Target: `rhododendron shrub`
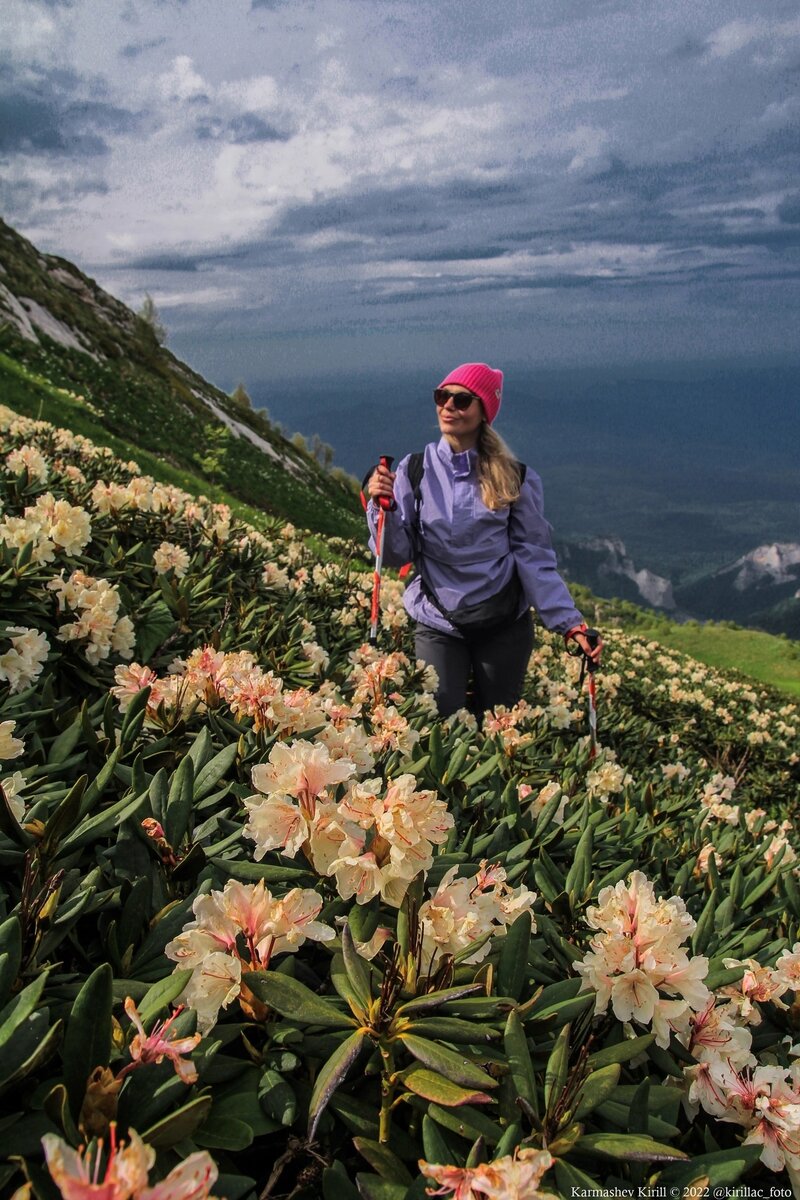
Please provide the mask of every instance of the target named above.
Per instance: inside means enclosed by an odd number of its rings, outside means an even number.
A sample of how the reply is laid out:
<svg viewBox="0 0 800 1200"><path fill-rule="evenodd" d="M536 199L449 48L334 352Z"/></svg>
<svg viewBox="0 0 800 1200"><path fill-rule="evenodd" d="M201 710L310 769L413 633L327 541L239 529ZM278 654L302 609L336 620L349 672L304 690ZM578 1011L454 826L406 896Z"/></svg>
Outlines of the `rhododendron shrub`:
<svg viewBox="0 0 800 1200"><path fill-rule="evenodd" d="M0 1178L5 1189L27 1195L175 1197L293 1195L299 1200L382 1196L573 1197L577 1190L751 1186L796 1187L800 1160L800 887L795 826L800 750L797 704L765 688L709 669L651 642L612 629L597 678L600 748L591 760L579 670L555 636L540 630L519 704L476 718L467 709L441 722L435 708L436 673L415 660L398 580L384 579L379 645L367 644L372 577L365 547L314 538L268 516L256 530L227 506L159 482L83 437L0 409Z"/></svg>

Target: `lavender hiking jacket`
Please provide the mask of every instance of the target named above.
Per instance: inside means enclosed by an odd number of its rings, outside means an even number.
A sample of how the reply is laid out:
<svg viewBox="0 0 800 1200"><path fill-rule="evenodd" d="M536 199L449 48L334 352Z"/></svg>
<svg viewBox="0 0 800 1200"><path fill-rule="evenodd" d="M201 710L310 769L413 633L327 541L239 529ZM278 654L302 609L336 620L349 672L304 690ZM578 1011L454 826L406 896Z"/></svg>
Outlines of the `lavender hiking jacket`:
<svg viewBox="0 0 800 1200"><path fill-rule="evenodd" d="M385 514L383 563L397 567L411 560L424 575L445 608L452 609L486 600L507 584L516 565L525 598L520 613L532 605L547 628L563 634L583 621L559 572L551 540L551 527L544 517L541 479L528 467L518 500L512 507L493 512L482 503L477 480L477 453L473 450L455 454L445 439L425 446L419 538L412 536L416 520L414 493L408 478L408 456L398 464L394 488L397 507ZM419 573L404 593L404 607L412 619L455 636L460 636L439 610L423 595ZM371 533L370 545L374 552L378 507L371 499L366 510Z"/></svg>

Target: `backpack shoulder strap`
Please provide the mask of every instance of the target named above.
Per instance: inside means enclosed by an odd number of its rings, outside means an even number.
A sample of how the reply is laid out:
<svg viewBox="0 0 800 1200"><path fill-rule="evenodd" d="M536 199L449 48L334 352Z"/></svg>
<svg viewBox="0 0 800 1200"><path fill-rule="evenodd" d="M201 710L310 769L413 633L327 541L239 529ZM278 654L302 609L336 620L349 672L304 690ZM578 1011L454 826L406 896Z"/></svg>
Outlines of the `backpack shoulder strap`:
<svg viewBox="0 0 800 1200"><path fill-rule="evenodd" d="M421 502L421 483L424 473L424 452L414 452L409 457L407 471L408 478L411 485L417 510Z"/></svg>

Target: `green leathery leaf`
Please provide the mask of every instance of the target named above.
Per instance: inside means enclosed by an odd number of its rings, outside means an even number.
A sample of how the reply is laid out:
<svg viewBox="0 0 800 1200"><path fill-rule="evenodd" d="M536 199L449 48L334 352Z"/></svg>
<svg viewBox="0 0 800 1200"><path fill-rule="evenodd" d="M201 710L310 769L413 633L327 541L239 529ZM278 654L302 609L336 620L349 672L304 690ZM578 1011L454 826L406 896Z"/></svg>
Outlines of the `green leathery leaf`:
<svg viewBox="0 0 800 1200"><path fill-rule="evenodd" d="M143 1023L147 1023L170 1005L177 998L187 985L193 973L191 968L177 970L155 983L149 988L138 1006L139 1013Z"/></svg>
<svg viewBox="0 0 800 1200"><path fill-rule="evenodd" d="M124 714L119 734L120 744L126 747L134 742L142 728L146 714L146 707L152 690L147 686L139 690L131 700Z"/></svg>
<svg viewBox="0 0 800 1200"><path fill-rule="evenodd" d="M406 1200L407 1194L407 1188L405 1184L397 1184L385 1179L380 1176L363 1173L357 1173L356 1178L359 1194L363 1200Z"/></svg>
<svg viewBox="0 0 800 1200"><path fill-rule="evenodd" d="M557 1038L548 1060L545 1072L544 1093L544 1101L546 1110L550 1112L561 1094L567 1077L569 1046L570 1025L566 1024L561 1030Z"/></svg>
<svg viewBox="0 0 800 1200"><path fill-rule="evenodd" d="M531 913L528 911L520 913L508 929L501 946L498 968L498 992L519 1001L526 980L532 923Z"/></svg>
<svg viewBox="0 0 800 1200"><path fill-rule="evenodd" d="M322 1190L323 1200L360 1200L359 1193L350 1179L346 1169L340 1161L336 1160L331 1166L324 1169L322 1176Z"/></svg>
<svg viewBox="0 0 800 1200"><path fill-rule="evenodd" d="M196 1098L160 1120L141 1133L142 1140L157 1149L168 1149L191 1137L208 1116L212 1103L212 1096L208 1094Z"/></svg>
<svg viewBox="0 0 800 1200"><path fill-rule="evenodd" d="M60 1042L64 1023L59 1019L51 1026L43 1036L37 1035L35 1044L30 1054L8 1075L0 1080L0 1091L4 1091L35 1071L37 1067L48 1061L55 1052Z"/></svg>
<svg viewBox="0 0 800 1200"><path fill-rule="evenodd" d="M596 1133L580 1136L575 1145L576 1150L589 1154L596 1154L606 1158L637 1162L668 1162L676 1160L687 1160L689 1156L675 1147L662 1144L647 1136L639 1134Z"/></svg>
<svg viewBox="0 0 800 1200"><path fill-rule="evenodd" d="M690 1162L672 1165L666 1168L659 1177L659 1181L674 1186L682 1190L706 1178L710 1186L720 1186L738 1183L743 1173L758 1163L762 1150L761 1143L754 1144L742 1144L728 1149L702 1154L692 1158Z"/></svg>
<svg viewBox="0 0 800 1200"><path fill-rule="evenodd" d="M41 851L45 858L49 857L57 846L62 837L75 825L80 815L82 797L88 782L87 775L81 775L46 822L41 844Z"/></svg>
<svg viewBox="0 0 800 1200"><path fill-rule="evenodd" d="M0 1013L0 1050L4 1047L11 1039L18 1029L36 1009L47 979L48 970L38 976L9 1002Z"/></svg>
<svg viewBox="0 0 800 1200"><path fill-rule="evenodd" d="M613 1196L614 1192L606 1192L602 1184L578 1168L573 1164L557 1157L554 1165L554 1169L556 1181L562 1195L567 1196L590 1196L599 1200L607 1196Z"/></svg>
<svg viewBox="0 0 800 1200"><path fill-rule="evenodd" d="M522 1098L530 1105L534 1112L538 1114L538 1100L534 1072L530 1052L524 1030L524 1026L517 1012L513 1011L508 1015L504 1035L504 1048L508 1059L511 1076L517 1095Z"/></svg>
<svg viewBox="0 0 800 1200"><path fill-rule="evenodd" d="M353 1026L357 1023L349 1015L342 1012L329 1000L319 996L299 981L289 976L273 971L243 972L242 980L258 999L284 1016L301 1024L317 1025L329 1028L342 1029Z"/></svg>
<svg viewBox="0 0 800 1200"><path fill-rule="evenodd" d="M149 798L152 815L163 827L166 819L166 807L168 791L167 781L168 777L165 768L161 767L149 782Z"/></svg>
<svg viewBox="0 0 800 1200"><path fill-rule="evenodd" d="M167 799L164 826L167 842L174 847L179 847L186 837L192 810L194 790L194 762L188 753L181 761L172 779Z"/></svg>
<svg viewBox="0 0 800 1200"><path fill-rule="evenodd" d="M121 799L93 817L87 817L60 843L59 850L61 854L69 853L86 845L111 831L114 825L118 826L141 808L147 798L147 792L133 797L127 792Z"/></svg>
<svg viewBox="0 0 800 1200"><path fill-rule="evenodd" d="M429 742L430 758L431 771L437 780L441 780L444 770L444 753L443 748L441 726L439 722L434 722L432 725Z"/></svg>
<svg viewBox="0 0 800 1200"><path fill-rule="evenodd" d="M373 1169L383 1178L408 1186L412 1183L412 1176L400 1158L387 1146L377 1141L361 1137L354 1137L353 1142L356 1149L366 1160Z"/></svg>
<svg viewBox="0 0 800 1200"><path fill-rule="evenodd" d="M194 788L194 797L196 801L204 798L211 793L219 781L226 773L235 761L238 753L238 743L234 742L221 750L196 772Z"/></svg>
<svg viewBox="0 0 800 1200"><path fill-rule="evenodd" d="M194 740L186 756L192 761L194 771L198 773L210 758L213 750L213 743L208 729L205 725Z"/></svg>
<svg viewBox="0 0 800 1200"><path fill-rule="evenodd" d="M369 1040L368 1035L358 1029L348 1037L329 1058L318 1074L309 1105L309 1117L308 1136L313 1140L321 1116L333 1092L343 1082L364 1046Z"/></svg>
<svg viewBox="0 0 800 1200"><path fill-rule="evenodd" d="M359 1003L364 1013L368 1013L372 998L369 970L364 961L358 954L355 947L352 933L348 924L344 924L341 937L343 959L348 978Z"/></svg>
<svg viewBox="0 0 800 1200"><path fill-rule="evenodd" d="M592 826L588 825L580 837L571 866L567 874L564 886L564 890L573 897L582 897L587 890L591 876L593 844L593 831Z"/></svg>
<svg viewBox="0 0 800 1200"><path fill-rule="evenodd" d="M500 1141L503 1131L497 1123L480 1111L467 1104L456 1108L444 1107L435 1102L429 1105L428 1112L430 1117L445 1128L471 1141L478 1137L484 1137L490 1144L495 1145Z"/></svg>
<svg viewBox="0 0 800 1200"><path fill-rule="evenodd" d="M424 1067L412 1067L403 1077L403 1085L413 1093L436 1104L448 1107L456 1107L461 1105L491 1103L492 1097L485 1093L459 1085L437 1073Z"/></svg>
<svg viewBox="0 0 800 1200"><path fill-rule="evenodd" d="M62 731L55 739L48 754L47 760L48 764L62 763L73 751L80 737L82 725L81 713L79 711L73 722Z"/></svg>
<svg viewBox="0 0 800 1200"><path fill-rule="evenodd" d="M464 1056L436 1042L405 1032L399 1039L412 1056L424 1065L455 1083L470 1088L490 1089L497 1086L498 1082Z"/></svg>
<svg viewBox="0 0 800 1200"><path fill-rule="evenodd" d="M440 1127L427 1113L423 1118L422 1125L422 1133L424 1157L428 1162L436 1164L456 1162L453 1150L448 1144L441 1132Z"/></svg>
<svg viewBox="0 0 800 1200"><path fill-rule="evenodd" d="M123 748L118 746L113 751L95 778L86 789L82 798L80 814L83 817L91 811L102 796L112 777L118 762L123 753Z"/></svg>
<svg viewBox="0 0 800 1200"><path fill-rule="evenodd" d="M495 754L483 762L467 775L462 782L470 789L485 779L500 768L502 761L502 756L499 754Z"/></svg>
<svg viewBox="0 0 800 1200"><path fill-rule="evenodd" d="M721 987L739 982L743 977L746 967L744 965L735 967L710 970L705 980L703 981L710 991L714 991Z"/></svg>
<svg viewBox="0 0 800 1200"><path fill-rule="evenodd" d="M611 1063L606 1066L591 1072L582 1085L574 1118L579 1121L609 1098L616 1088L620 1076L621 1068L619 1063Z"/></svg>
<svg viewBox="0 0 800 1200"><path fill-rule="evenodd" d="M466 760L471 744L469 740L459 739L455 748L449 759L446 769L442 778L442 782L446 784L451 782L457 778Z"/></svg>
<svg viewBox="0 0 800 1200"><path fill-rule="evenodd" d="M471 983L461 986L453 987L428 994L410 1001L400 1006L397 1011L397 1015L406 1018L410 1018L430 1012L447 1003L460 1000L466 997L474 996L482 990L482 984Z"/></svg>
<svg viewBox="0 0 800 1200"><path fill-rule="evenodd" d="M693 955L702 954L714 932L714 920L717 908L717 889L712 889L701 914L691 940L692 951Z"/></svg>
<svg viewBox="0 0 800 1200"><path fill-rule="evenodd" d="M63 1083L59 1083L52 1088L45 1097L43 1106L45 1111L50 1118L62 1131L70 1142L76 1145L80 1142L80 1136L77 1128L73 1121L69 1108L68 1093Z"/></svg>
<svg viewBox="0 0 800 1200"><path fill-rule="evenodd" d="M13 914L0 925L0 1005L5 1004L19 972L22 958L22 933L19 915Z"/></svg>
<svg viewBox="0 0 800 1200"><path fill-rule="evenodd" d="M285 1127L291 1126L296 1118L297 1114L297 1098L292 1087L277 1070L268 1069L263 1072L259 1085L259 1100L262 1107L269 1117L278 1122Z"/></svg>
<svg viewBox="0 0 800 1200"><path fill-rule="evenodd" d="M112 1035L113 973L109 963L99 965L86 980L75 999L67 1022L62 1053L63 1075L69 1098L71 1113L77 1120L84 1097L88 1077L97 1066L104 1067L109 1063Z"/></svg>
<svg viewBox="0 0 800 1200"><path fill-rule="evenodd" d="M420 1016L407 1025L407 1032L438 1041L475 1046L488 1043L498 1039L500 1035L498 1030L488 1026L479 1024L454 1017L434 1016Z"/></svg>
<svg viewBox="0 0 800 1200"><path fill-rule="evenodd" d="M590 1068L595 1071L603 1068L613 1063L621 1063L629 1061L641 1053L645 1052L654 1043L655 1033L650 1033L628 1039L590 1054L587 1061Z"/></svg>

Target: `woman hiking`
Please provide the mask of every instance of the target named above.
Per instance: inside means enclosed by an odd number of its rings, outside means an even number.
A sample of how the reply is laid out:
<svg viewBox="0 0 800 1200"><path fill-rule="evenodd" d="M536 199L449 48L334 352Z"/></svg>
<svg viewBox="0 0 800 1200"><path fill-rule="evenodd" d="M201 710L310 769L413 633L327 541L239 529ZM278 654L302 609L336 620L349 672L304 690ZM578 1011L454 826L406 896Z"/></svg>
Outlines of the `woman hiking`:
<svg viewBox="0 0 800 1200"><path fill-rule="evenodd" d="M530 607L535 608L545 626L575 641L590 660L598 662L602 643L592 647L585 635L586 625L557 569L549 523L544 519L541 481L534 472L518 463L492 427L502 401L503 373L483 363L465 363L447 375L433 393L442 438L427 445L423 453L403 458L394 473L381 464L369 477L367 515L374 547L380 500L392 503L384 517L383 562L391 567L414 561L416 576L404 594L404 607L415 623L416 656L436 669L439 680L436 702L442 718L466 706L471 678L477 714L499 705L513 706L520 698L534 639Z"/></svg>

